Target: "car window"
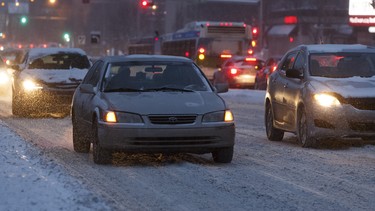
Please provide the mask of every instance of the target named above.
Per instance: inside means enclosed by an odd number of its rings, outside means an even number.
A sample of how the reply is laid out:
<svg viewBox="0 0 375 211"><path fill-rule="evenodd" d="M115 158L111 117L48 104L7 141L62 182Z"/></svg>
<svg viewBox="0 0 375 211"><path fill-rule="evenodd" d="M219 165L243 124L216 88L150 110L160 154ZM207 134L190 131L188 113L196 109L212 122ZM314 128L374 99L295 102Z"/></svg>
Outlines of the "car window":
<svg viewBox="0 0 375 211"><path fill-rule="evenodd" d="M337 78L356 77L354 76L363 77L371 77L375 75L375 53L326 53L324 54L314 54L310 55L310 73L312 76L316 76L333 78Z"/></svg>
<svg viewBox="0 0 375 211"><path fill-rule="evenodd" d="M105 80L106 82L105 87L105 91L118 90L118 89L129 90L154 90L164 88L168 88L185 89L195 91L208 91L210 87L199 69L191 63L161 62L139 62L135 63L127 62L121 63L113 63L108 66Z"/></svg>
<svg viewBox="0 0 375 211"><path fill-rule="evenodd" d="M293 67L293 65L294 63L298 52L292 52L294 53L290 53L283 62L281 66L281 70L286 71L288 69L294 68Z"/></svg>
<svg viewBox="0 0 375 211"><path fill-rule="evenodd" d="M37 58L29 63L29 69L72 69L70 68L86 69L90 67L90 63L87 57L87 56L75 53L62 53L60 54L52 54Z"/></svg>
<svg viewBox="0 0 375 211"><path fill-rule="evenodd" d="M100 71L103 66L104 62L102 61L97 61L89 71L84 79L82 83L86 84L90 84L94 86L96 86L100 79Z"/></svg>
<svg viewBox="0 0 375 211"><path fill-rule="evenodd" d="M304 73L305 65L305 58L303 54L304 53L299 53L297 56L297 57L294 64L293 68L297 70L302 74Z"/></svg>

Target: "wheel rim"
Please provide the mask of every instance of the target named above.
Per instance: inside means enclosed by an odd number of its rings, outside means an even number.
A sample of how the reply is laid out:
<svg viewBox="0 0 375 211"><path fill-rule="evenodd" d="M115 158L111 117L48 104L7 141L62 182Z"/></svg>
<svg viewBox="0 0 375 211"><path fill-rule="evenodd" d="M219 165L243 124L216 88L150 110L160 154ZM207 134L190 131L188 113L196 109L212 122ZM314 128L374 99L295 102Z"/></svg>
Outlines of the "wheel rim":
<svg viewBox="0 0 375 211"><path fill-rule="evenodd" d="M301 111L301 115L299 123L299 134L301 143L304 144L306 143L307 136L306 132L307 134L307 129L306 116L304 111Z"/></svg>

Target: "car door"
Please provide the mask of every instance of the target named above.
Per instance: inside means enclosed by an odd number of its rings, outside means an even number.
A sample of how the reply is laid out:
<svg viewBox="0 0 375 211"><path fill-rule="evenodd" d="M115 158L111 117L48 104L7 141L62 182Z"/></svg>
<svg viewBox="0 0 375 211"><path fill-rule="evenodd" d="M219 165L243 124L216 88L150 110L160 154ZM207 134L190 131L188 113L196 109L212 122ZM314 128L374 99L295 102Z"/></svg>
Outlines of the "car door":
<svg viewBox="0 0 375 211"><path fill-rule="evenodd" d="M301 78L294 78L286 77L285 80L284 89L283 100L285 107L285 111L284 122L286 127L290 130L294 131L295 129L297 110L298 103L301 95L301 91L303 88L303 82L304 84L303 75L306 68L307 67L306 62L307 61L305 53L302 51L300 52L299 52L296 58L292 68L299 71L300 73Z"/></svg>
<svg viewBox="0 0 375 211"><path fill-rule="evenodd" d="M283 60L278 67L275 74L272 74L270 78L269 79L269 90L270 96L274 96L272 98L272 103L275 123L281 127L285 126L287 111L288 111L286 103L284 96L284 92L286 84L288 84L288 79L285 74L286 70L292 68L294 64L298 51L294 51L285 56Z"/></svg>
<svg viewBox="0 0 375 211"><path fill-rule="evenodd" d="M96 94L88 93L84 93L79 90L77 90L78 94L77 105L78 111L81 118L82 123L83 123L86 130L90 130L91 126L92 116L93 111L92 100L94 99L95 95ZM98 82L100 81L101 71L104 65L103 61L99 60L92 67L83 81L82 84L91 84L97 92L99 89Z"/></svg>

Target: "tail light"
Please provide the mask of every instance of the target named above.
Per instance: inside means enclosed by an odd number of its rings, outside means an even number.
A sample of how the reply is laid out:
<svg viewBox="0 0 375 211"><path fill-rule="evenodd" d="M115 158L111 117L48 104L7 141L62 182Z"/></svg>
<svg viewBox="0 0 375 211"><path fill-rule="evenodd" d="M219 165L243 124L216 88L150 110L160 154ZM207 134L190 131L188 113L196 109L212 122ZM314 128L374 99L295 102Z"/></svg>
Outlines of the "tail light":
<svg viewBox="0 0 375 211"><path fill-rule="evenodd" d="M231 68L230 71L231 76L232 75L236 75L238 73L238 69L234 68Z"/></svg>
<svg viewBox="0 0 375 211"><path fill-rule="evenodd" d="M220 58L230 58L233 56L230 54L222 54L221 53Z"/></svg>
<svg viewBox="0 0 375 211"><path fill-rule="evenodd" d="M249 61L257 61L257 59L255 58L247 58L244 60Z"/></svg>

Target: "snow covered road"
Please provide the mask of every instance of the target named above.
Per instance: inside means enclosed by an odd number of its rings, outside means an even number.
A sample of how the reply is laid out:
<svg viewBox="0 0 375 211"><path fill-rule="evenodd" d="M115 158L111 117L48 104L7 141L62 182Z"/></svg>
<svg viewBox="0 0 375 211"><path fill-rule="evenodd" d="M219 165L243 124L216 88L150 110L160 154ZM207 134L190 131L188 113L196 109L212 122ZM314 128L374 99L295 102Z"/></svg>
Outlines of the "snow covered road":
<svg viewBox="0 0 375 211"><path fill-rule="evenodd" d="M269 142L266 137L263 120L263 103L264 91L244 90L232 90L222 95L234 112L236 123L236 141L234 158L231 164L215 164L209 154L203 155L182 154L166 156L140 154L134 155L119 153L115 156L113 165L107 166L94 165L91 155L75 153L72 148L71 126L69 118L14 118L11 114L9 96L0 98L0 161L2 168L0 176L0 210L159 210L373 210L375 206L375 156L373 143L366 143L357 139L333 141L323 144L319 149L306 149L299 146L294 135L288 134L283 142Z"/></svg>

